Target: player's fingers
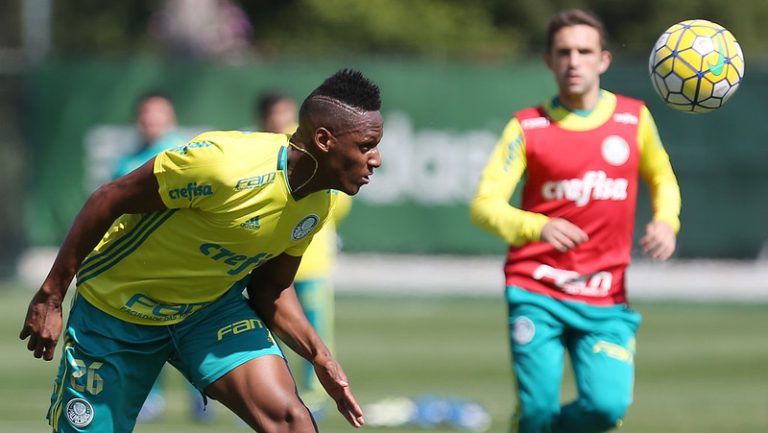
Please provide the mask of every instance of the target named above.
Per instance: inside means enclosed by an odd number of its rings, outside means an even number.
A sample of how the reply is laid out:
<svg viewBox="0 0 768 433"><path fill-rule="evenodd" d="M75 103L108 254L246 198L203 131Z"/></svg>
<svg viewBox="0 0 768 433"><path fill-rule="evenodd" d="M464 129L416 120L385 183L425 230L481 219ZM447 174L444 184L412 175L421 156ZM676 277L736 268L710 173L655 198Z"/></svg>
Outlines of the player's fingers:
<svg viewBox="0 0 768 433"><path fill-rule="evenodd" d="M365 423L362 410L356 401L349 388L345 388L344 395L341 400L340 404L343 414L350 424L357 428L361 426Z"/></svg>
<svg viewBox="0 0 768 433"><path fill-rule="evenodd" d="M639 242L641 247L646 254L651 255L655 250L659 248L661 241L659 237L651 233L647 233Z"/></svg>
<svg viewBox="0 0 768 433"><path fill-rule="evenodd" d="M656 259L658 260L665 261L669 259L672 255L674 251L674 244L671 242L664 242L659 248L656 252Z"/></svg>
<svg viewBox="0 0 768 433"><path fill-rule="evenodd" d="M658 258L658 255L660 251L661 245L657 242L649 242L649 244L645 247L644 252L650 257L655 260L659 259Z"/></svg>
<svg viewBox="0 0 768 433"><path fill-rule="evenodd" d="M562 235L562 236L559 240L562 245L563 246L565 251L567 251L573 248L577 245L575 241L566 235Z"/></svg>
<svg viewBox="0 0 768 433"><path fill-rule="evenodd" d="M555 236L551 236L548 242L548 243L558 251L561 252L565 252L569 249Z"/></svg>
<svg viewBox="0 0 768 433"><path fill-rule="evenodd" d="M34 334L30 334L30 337L27 343L27 349L31 351L33 351L37 348L38 344L38 337Z"/></svg>
<svg viewBox="0 0 768 433"><path fill-rule="evenodd" d="M53 360L54 356L55 350L57 343L56 341L52 341L45 345L44 350L44 354L43 359L47 361L49 361Z"/></svg>
<svg viewBox="0 0 768 433"><path fill-rule="evenodd" d="M45 346L43 342L41 341L37 341L34 350L33 356L38 359L43 357L44 350Z"/></svg>
<svg viewBox="0 0 768 433"><path fill-rule="evenodd" d="M26 339L31 333L31 329L26 325L24 325L19 335L19 338L22 340Z"/></svg>
<svg viewBox="0 0 768 433"><path fill-rule="evenodd" d="M566 233L572 240L578 244L588 241L588 236L582 229L575 225L571 224Z"/></svg>

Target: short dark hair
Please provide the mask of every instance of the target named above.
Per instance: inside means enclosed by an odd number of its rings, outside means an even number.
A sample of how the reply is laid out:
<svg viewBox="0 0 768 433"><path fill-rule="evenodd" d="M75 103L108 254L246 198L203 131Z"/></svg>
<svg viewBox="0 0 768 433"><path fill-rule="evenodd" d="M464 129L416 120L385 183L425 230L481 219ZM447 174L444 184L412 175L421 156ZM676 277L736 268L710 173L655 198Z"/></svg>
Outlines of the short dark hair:
<svg viewBox="0 0 768 433"><path fill-rule="evenodd" d="M586 25L597 30L600 38L601 49L606 50L607 48L608 38L605 26L601 19L594 12L578 9L568 9L555 14L550 20L548 27L546 48L548 53L552 48L554 35L562 28L577 25Z"/></svg>
<svg viewBox="0 0 768 433"><path fill-rule="evenodd" d="M307 101L315 96L322 96L334 99L349 106L368 111L377 111L381 108L380 88L367 78L360 72L352 69L342 69L337 72L328 78L307 97Z"/></svg>
<svg viewBox="0 0 768 433"><path fill-rule="evenodd" d="M293 101L293 98L283 91L277 90L270 90L260 95L255 103L256 115L262 120L266 118L276 104L282 101Z"/></svg>

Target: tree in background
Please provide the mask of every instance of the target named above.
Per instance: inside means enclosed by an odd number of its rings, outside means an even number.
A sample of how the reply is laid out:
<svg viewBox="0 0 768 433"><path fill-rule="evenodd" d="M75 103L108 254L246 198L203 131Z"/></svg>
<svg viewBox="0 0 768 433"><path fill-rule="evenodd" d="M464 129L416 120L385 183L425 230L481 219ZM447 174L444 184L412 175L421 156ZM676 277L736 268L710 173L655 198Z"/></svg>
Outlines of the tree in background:
<svg viewBox="0 0 768 433"><path fill-rule="evenodd" d="M759 42L766 39L768 12L764 0L742 0L737 6L713 0L582 0L478 0L471 2L456 0L249 0L140 0L129 2L103 2L96 0L73 0L66 2L54 2L54 53L64 56L135 54L139 52L172 52L190 55L189 45L207 49L207 55L231 57L233 47L244 57L268 57L274 55L308 53L322 55L376 54L475 59L509 59L541 52L547 17L566 6L590 9L604 17L612 40L628 55L646 55L650 46L662 31L678 21L695 18L710 19L726 27L736 35L750 58L767 57ZM251 29L241 21L246 15L250 21ZM188 35L189 43L185 44L179 37ZM179 22L192 27L179 28ZM218 43L205 47L212 40Z"/></svg>

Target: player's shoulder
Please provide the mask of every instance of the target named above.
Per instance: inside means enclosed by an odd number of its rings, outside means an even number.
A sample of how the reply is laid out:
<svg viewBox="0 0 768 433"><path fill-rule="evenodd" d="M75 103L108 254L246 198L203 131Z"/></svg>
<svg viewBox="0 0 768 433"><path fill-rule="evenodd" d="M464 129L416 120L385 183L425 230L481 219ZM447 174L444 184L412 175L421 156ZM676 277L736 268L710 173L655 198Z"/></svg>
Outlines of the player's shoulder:
<svg viewBox="0 0 768 433"><path fill-rule="evenodd" d="M519 123L519 128L523 130L536 129L549 126L550 122L544 104L527 107L516 112L513 117L510 123L515 122Z"/></svg>
<svg viewBox="0 0 768 433"><path fill-rule="evenodd" d="M615 98L616 110L623 109L634 109L635 111L639 111L647 105L644 100L639 99L616 93L613 93L603 90L604 94L611 95Z"/></svg>
<svg viewBox="0 0 768 433"><path fill-rule="evenodd" d="M277 155L280 148L287 146L289 138L283 134L236 131L209 131L195 137L187 143L170 150L185 153L193 152L214 154L225 159L239 159L248 154L248 159L259 159L273 155Z"/></svg>

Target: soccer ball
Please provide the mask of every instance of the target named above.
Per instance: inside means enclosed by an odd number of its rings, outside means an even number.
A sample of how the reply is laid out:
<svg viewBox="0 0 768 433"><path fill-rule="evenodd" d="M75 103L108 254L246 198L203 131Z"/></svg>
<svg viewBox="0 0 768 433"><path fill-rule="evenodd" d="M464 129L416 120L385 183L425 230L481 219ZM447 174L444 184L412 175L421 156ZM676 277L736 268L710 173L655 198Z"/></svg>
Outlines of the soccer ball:
<svg viewBox="0 0 768 433"><path fill-rule="evenodd" d="M666 104L675 109L694 113L712 111L724 105L737 89L743 77L745 64L742 50L733 35L720 25L703 19L682 21L670 27L658 39L651 53L649 61L649 71L653 87Z"/></svg>

